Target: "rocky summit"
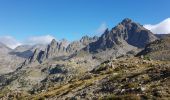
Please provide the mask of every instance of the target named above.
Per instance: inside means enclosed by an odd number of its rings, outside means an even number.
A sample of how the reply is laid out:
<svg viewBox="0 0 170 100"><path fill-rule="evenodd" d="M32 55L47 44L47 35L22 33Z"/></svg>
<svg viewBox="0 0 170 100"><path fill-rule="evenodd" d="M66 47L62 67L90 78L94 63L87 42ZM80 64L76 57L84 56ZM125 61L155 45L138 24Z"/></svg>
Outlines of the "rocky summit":
<svg viewBox="0 0 170 100"><path fill-rule="evenodd" d="M33 46L31 45L22 45L12 50L0 42L0 99L5 100L169 100L170 98L170 55L169 57L170 49L170 37L167 35L156 35L138 23L126 18L111 29L106 29L102 35L93 37L85 36L77 41L69 42L64 39L60 41L53 40L47 45L42 45L38 44Z"/></svg>
<svg viewBox="0 0 170 100"><path fill-rule="evenodd" d="M103 35L99 38L99 40L95 42L90 44L89 49L91 51L97 51L98 49L102 49L111 48L116 47L114 46L125 44L140 48L144 48L146 45L147 44L151 42L156 40L157 38L153 33L146 29L141 25L132 21L131 19L126 18L120 23L109 31L107 28Z"/></svg>

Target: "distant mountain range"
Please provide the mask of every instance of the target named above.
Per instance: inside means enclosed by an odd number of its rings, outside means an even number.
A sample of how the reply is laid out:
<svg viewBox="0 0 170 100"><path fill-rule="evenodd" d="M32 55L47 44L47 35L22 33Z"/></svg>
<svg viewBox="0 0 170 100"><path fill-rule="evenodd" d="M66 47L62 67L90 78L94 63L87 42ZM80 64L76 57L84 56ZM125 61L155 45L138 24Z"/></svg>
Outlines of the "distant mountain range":
<svg viewBox="0 0 170 100"><path fill-rule="evenodd" d="M10 66L13 65L20 65L25 59L24 65L29 63L36 62L42 63L44 60L55 57L64 56L69 56L73 55L78 54L83 51L86 52L93 54L93 57L95 57L99 59L107 60L108 58L117 57L121 55L123 55L131 51L132 52L137 53L149 43L159 38L165 37L168 35L164 34L157 34L155 35L150 31L146 29L141 25L132 21L131 19L126 18L116 26L110 30L106 29L104 33L99 37L95 36L95 37L84 36L80 41L74 41L70 43L68 43L68 41L64 39L59 42L53 40L48 46L39 44L35 45L23 45L19 46L14 49L13 50L4 45L5 44L0 43L0 50L1 56L0 63L3 60L3 66L7 66L14 67L11 69L15 70L18 66ZM8 65L9 60L9 56L11 60L12 59L13 63L10 65ZM13 59L15 56L18 60ZM3 58L7 57L6 58L8 59L2 59ZM8 73L8 71L5 72Z"/></svg>
<svg viewBox="0 0 170 100"><path fill-rule="evenodd" d="M35 51L33 56L28 60L24 63L34 62L37 61L40 63L41 63L46 59L54 57L65 56L69 56L77 52L81 52L81 49L85 51L86 52L99 54L102 56L101 52L104 52L109 50L109 55L108 53L104 53L107 59L110 54L116 55L112 57L114 57L119 56L123 54L125 54L133 49L135 53L135 50L138 48L143 48L149 43L156 40L157 38L153 33L146 29L141 25L132 21L133 20L126 18L128 19L125 19L120 23L109 31L108 28L101 37L95 37L91 38L87 36L85 36L79 41L70 43L67 47L63 45L63 43L56 42L55 40L52 41L45 50L46 51L39 51L39 54L37 50Z"/></svg>

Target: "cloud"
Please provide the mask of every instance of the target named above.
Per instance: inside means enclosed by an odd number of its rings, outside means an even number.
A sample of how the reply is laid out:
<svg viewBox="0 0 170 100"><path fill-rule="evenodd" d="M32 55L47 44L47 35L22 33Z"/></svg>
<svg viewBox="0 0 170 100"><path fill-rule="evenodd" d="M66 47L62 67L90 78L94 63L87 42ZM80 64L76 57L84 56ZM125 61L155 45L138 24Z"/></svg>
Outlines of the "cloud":
<svg viewBox="0 0 170 100"><path fill-rule="evenodd" d="M170 33L170 18L168 18L159 23L154 25L148 24L144 25L145 28L152 31L153 33L158 34L166 34Z"/></svg>
<svg viewBox="0 0 170 100"><path fill-rule="evenodd" d="M54 39L56 38L50 35L45 35L43 36L36 36L28 38L28 39L24 42L32 45L35 44L48 44Z"/></svg>
<svg viewBox="0 0 170 100"><path fill-rule="evenodd" d="M15 39L14 37L10 36L0 36L0 42L4 44L9 47L9 48L14 49L18 46L23 45L28 45L43 44L48 44L53 40L51 39L55 39L56 38L50 35L45 35L43 36L38 36L30 37L26 39L25 40L25 41L20 42Z"/></svg>
<svg viewBox="0 0 170 100"><path fill-rule="evenodd" d="M106 23L102 23L96 31L95 33L99 35L103 34L107 28L107 27Z"/></svg>
<svg viewBox="0 0 170 100"><path fill-rule="evenodd" d="M21 43L11 36L1 36L0 38L0 42L4 44L10 48L13 49L22 44L23 43Z"/></svg>

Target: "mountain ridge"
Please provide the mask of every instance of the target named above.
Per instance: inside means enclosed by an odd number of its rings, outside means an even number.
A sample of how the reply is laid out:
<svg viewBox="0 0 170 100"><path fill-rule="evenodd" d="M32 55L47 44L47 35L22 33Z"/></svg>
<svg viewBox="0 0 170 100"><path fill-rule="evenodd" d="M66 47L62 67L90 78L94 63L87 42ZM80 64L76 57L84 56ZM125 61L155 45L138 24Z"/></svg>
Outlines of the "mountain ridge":
<svg viewBox="0 0 170 100"><path fill-rule="evenodd" d="M101 49L99 48L103 49L108 48L114 47L113 46L118 44L118 45L123 42L126 42L131 45L139 48L144 48L146 44L153 41L157 39L157 37L155 37L153 33L146 29L141 25L138 24L134 22L130 19L129 18L125 18L123 21L109 31L107 28L103 35L99 38L99 40L95 43L89 44L93 47L88 49L91 51L97 51L92 49ZM108 46L109 47L104 47L104 46ZM144 36L141 36L142 35ZM145 39L142 39L143 38Z"/></svg>
<svg viewBox="0 0 170 100"><path fill-rule="evenodd" d="M112 94L111 98L127 98L131 97L136 98L154 98L159 97L154 94L160 91L159 87L166 90L164 93L160 94L161 96L168 95L169 91L169 86L165 83L169 81L169 62L153 60L146 57L139 56L133 57L140 52L146 49L147 46L157 41L160 41L153 33L146 29L141 25L135 22L130 19L126 18L116 26L111 29L112 30L106 29L105 32L99 37L92 37L86 36L82 37L79 41L75 41L68 44L65 40L61 41L57 41L53 39L50 44L43 49L39 48L35 48L32 55L27 59L15 70L11 72L6 74L0 75L0 93L4 99L24 99L28 100L33 99L70 99L68 100L77 99L101 99L110 98L108 94ZM156 83L160 86L157 88L153 88Z"/></svg>

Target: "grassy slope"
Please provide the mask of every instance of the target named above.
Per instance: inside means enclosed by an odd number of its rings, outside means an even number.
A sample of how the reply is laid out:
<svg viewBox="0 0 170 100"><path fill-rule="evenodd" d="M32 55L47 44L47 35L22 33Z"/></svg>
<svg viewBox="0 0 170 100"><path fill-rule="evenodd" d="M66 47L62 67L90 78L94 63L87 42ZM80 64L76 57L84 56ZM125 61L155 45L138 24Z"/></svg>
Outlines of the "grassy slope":
<svg viewBox="0 0 170 100"><path fill-rule="evenodd" d="M40 93L40 94L31 96L31 99L48 98L64 98L68 96L69 97L68 93L76 92L72 94L78 94L79 90L80 91L86 90L89 86L95 87L97 83L101 84L99 85L102 90L101 90L94 95L99 94L97 98L106 99L111 97L112 98L121 98L121 99L125 98L130 95L131 96L135 98L162 98L170 96L169 92L170 92L168 83L170 82L169 77L170 79L170 67L165 65L170 64L169 62L161 61L150 61L137 58L133 58L129 59L119 59L118 61L114 61L112 62L114 66L115 67L110 67L108 63L105 63L100 66L99 66L99 70L97 70L91 74L90 73L91 77L81 80L83 79L78 79L74 81L59 87L53 87L48 90L48 91ZM116 92L114 92L114 89L120 90L120 93ZM156 95L156 91L157 92L161 90L161 93ZM114 88L112 91L112 89L110 90L105 87ZM167 91L162 91L162 89L164 89ZM107 67L105 68L100 68L100 67ZM103 83L102 80L106 80Z"/></svg>
<svg viewBox="0 0 170 100"><path fill-rule="evenodd" d="M59 99L57 100L65 99L69 99L73 97L81 99L94 99L94 98L107 100L108 99L115 99L126 100L126 98L130 98L130 100L137 100L142 98L145 99L170 99L170 62L166 61L153 61L137 58L119 58L121 59L106 62L97 67L96 69L91 72L86 73L81 76L74 79L68 83L60 85L61 86L54 86L47 89L49 90L39 93L30 95L28 94L22 94L21 92L20 96L16 96L15 93L13 97L23 100L25 99L28 100L33 99L31 100L46 99ZM85 92L85 96L80 95L80 94Z"/></svg>

